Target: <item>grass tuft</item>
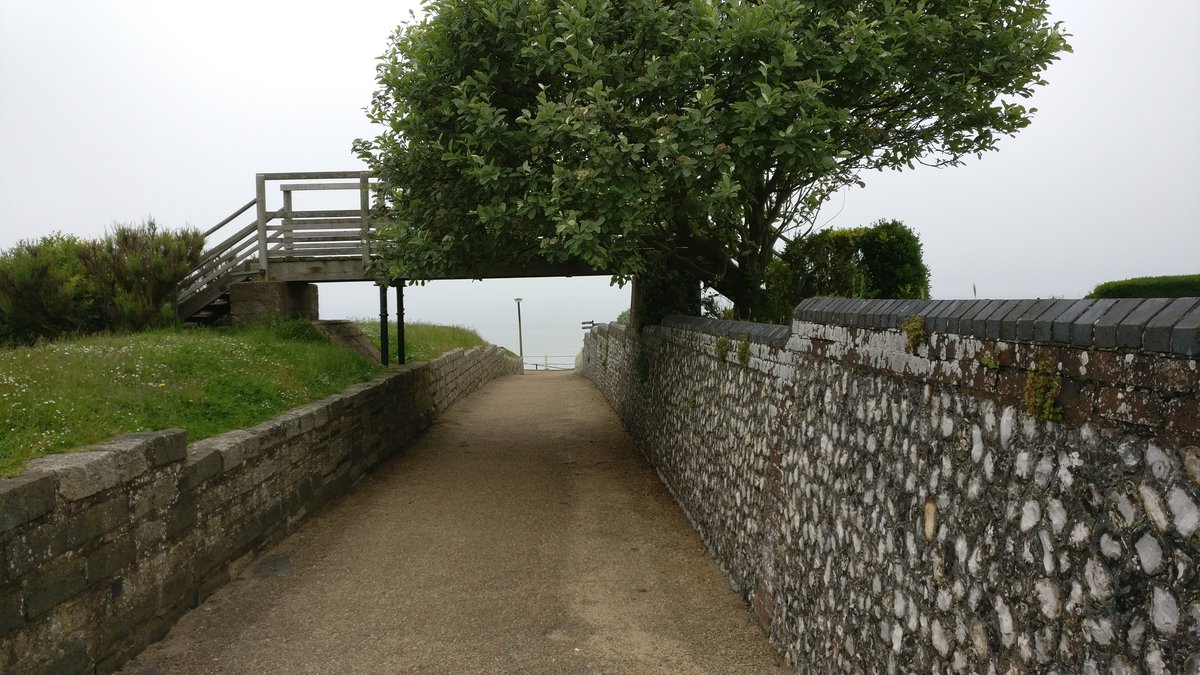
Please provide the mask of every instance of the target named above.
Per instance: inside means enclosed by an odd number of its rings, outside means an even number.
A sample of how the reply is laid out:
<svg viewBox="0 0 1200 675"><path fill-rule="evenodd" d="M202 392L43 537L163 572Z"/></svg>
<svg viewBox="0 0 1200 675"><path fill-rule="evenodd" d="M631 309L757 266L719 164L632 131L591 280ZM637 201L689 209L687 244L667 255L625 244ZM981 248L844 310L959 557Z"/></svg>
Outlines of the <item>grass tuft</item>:
<svg viewBox="0 0 1200 675"><path fill-rule="evenodd" d="M488 344L475 330L460 326L448 326L416 322L406 324L405 336L406 344L406 359L409 363L428 361L456 348L468 349ZM361 319L356 321L374 345L380 347L380 333L378 320ZM389 321L389 355L393 360L398 352L398 341L396 324Z"/></svg>

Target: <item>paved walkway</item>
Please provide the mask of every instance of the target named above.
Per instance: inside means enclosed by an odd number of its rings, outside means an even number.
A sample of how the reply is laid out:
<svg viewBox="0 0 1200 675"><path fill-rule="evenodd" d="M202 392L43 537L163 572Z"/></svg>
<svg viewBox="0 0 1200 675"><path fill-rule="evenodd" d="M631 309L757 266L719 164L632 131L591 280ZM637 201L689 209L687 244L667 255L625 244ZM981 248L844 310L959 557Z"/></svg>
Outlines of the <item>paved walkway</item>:
<svg viewBox="0 0 1200 675"><path fill-rule="evenodd" d="M782 672L767 641L686 520L591 383L572 373L530 373L496 381L457 405L398 458L389 461L191 613L121 672L136 674L243 673L765 673Z"/></svg>

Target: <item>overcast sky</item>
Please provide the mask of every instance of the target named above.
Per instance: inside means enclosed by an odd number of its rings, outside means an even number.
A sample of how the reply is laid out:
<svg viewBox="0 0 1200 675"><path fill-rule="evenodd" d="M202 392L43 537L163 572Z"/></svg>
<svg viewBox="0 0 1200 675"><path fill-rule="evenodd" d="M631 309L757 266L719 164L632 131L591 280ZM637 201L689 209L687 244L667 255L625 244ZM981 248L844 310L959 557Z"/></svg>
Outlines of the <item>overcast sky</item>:
<svg viewBox="0 0 1200 675"><path fill-rule="evenodd" d="M0 249L57 231L93 238L112 225L154 217L162 226L207 228L253 197L255 172L360 169L350 150L352 139L376 135L363 114L374 88L374 65L393 29L419 7L416 2L283 2L212 0L0 0ZM864 175L868 187L837 196L820 218L831 226L853 226L896 217L915 228L924 243L934 297L1079 297L1101 281L1145 275L1200 273L1200 50L1200 3L1196 0L1050 0L1055 18L1064 22L1075 50L1051 68L1033 103L1040 109L1031 127L1000 144L1000 150L959 168ZM576 352L580 320L609 320L628 304L628 289L610 288L606 278L532 281L440 282L407 291L408 318L476 326L491 340L516 349L515 297L523 297L527 354ZM322 315L326 318L377 315L378 296L369 285L322 286Z"/></svg>

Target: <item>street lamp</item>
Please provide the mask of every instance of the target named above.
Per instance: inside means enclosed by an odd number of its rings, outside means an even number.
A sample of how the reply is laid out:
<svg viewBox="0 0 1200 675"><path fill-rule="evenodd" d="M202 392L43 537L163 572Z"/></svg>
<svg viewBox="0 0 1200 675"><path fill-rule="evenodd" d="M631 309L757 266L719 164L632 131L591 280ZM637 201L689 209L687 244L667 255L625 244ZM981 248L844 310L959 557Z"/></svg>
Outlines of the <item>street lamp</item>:
<svg viewBox="0 0 1200 675"><path fill-rule="evenodd" d="M517 304L518 330L519 338L519 356L522 368L522 373L524 370L523 341L523 336L521 316L521 306L522 298L519 297L514 299Z"/></svg>

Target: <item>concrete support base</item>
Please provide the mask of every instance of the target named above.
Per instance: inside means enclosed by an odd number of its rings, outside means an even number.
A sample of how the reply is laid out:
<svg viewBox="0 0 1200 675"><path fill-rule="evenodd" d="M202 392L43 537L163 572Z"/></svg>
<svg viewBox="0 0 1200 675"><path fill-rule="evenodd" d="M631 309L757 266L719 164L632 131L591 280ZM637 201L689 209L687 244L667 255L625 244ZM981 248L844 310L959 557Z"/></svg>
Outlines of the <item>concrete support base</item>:
<svg viewBox="0 0 1200 675"><path fill-rule="evenodd" d="M319 315L318 289L314 284L302 282L253 281L233 284L229 286L230 302L230 319L234 326L250 324L280 318L317 320Z"/></svg>

